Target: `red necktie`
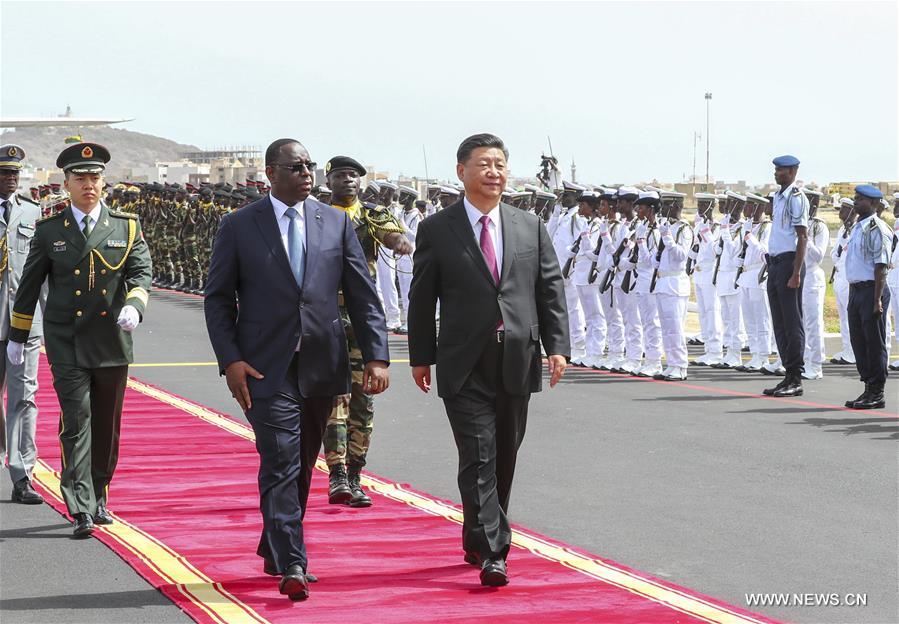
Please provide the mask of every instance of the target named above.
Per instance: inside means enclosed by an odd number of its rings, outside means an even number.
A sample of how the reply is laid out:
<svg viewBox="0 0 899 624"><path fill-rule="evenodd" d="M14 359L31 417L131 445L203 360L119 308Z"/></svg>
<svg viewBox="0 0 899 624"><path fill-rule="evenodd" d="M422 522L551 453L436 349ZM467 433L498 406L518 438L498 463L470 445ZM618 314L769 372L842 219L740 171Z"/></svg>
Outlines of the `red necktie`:
<svg viewBox="0 0 899 624"><path fill-rule="evenodd" d="M494 246L489 230L489 225L491 221L488 215L483 215L479 221L482 226L480 234L480 248L484 257L487 266L491 273L496 284L499 284L499 277Z"/></svg>

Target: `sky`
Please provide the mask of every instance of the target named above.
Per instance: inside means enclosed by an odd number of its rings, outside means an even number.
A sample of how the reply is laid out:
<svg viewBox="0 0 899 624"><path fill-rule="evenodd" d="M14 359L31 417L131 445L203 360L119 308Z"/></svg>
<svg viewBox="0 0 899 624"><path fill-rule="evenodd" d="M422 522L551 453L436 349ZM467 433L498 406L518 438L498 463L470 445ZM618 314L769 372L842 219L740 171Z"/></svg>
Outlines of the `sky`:
<svg viewBox="0 0 899 624"><path fill-rule="evenodd" d="M897 2L364 2L181 2L63 3L2 1L0 10L0 114L12 117L57 115L69 105L77 116L135 118L121 127L207 148L249 144L263 147L280 136L300 139L319 163L342 153L394 175L425 176L425 152L430 178L454 179L455 151L462 139L477 132L493 132L507 142L512 176L534 175L550 140L568 178L571 160L577 162L577 180L596 184L683 180L693 172L694 132L703 135L696 148L696 173L704 176L707 137L713 179L759 183L772 181L772 157L790 152L802 160L800 177L820 182L897 179ZM706 92L710 93L710 132L706 133Z"/></svg>

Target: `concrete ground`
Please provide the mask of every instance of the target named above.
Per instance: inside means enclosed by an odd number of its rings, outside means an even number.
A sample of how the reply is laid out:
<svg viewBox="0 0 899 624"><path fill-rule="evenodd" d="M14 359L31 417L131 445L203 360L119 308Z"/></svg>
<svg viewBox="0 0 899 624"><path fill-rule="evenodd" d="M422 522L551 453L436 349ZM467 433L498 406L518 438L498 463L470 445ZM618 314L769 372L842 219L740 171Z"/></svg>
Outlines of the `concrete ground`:
<svg viewBox="0 0 899 624"><path fill-rule="evenodd" d="M511 513L514 523L653 575L770 616L796 622L897 623L897 584L899 395L895 379L888 381L886 411L851 412L838 407L861 392L853 367L827 365L824 380L807 382L800 402L760 398L759 393L773 378L693 367L688 382L675 384L639 380L571 368L559 386L532 397L526 440L519 456ZM174 622L188 619L97 540L71 541L69 524L47 506L27 507L9 503L10 481L0 475L0 621L11 622ZM440 399L415 389L405 361L393 364L391 389L376 401L376 424L368 465L372 472L457 502L456 453ZM214 366L170 364L213 362L199 298L155 292L146 321L136 333L136 362L131 374L180 395L243 419ZM749 607L746 593L866 594L867 607ZM391 338L392 355L397 361L408 358L403 337ZM829 353L838 349L836 340L828 340Z"/></svg>

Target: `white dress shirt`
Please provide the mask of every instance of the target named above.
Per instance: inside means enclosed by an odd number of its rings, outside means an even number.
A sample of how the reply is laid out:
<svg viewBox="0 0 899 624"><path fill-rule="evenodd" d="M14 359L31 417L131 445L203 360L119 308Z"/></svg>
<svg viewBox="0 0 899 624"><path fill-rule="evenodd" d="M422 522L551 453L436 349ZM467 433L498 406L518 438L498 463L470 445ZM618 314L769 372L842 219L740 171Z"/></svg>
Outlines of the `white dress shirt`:
<svg viewBox="0 0 899 624"><path fill-rule="evenodd" d="M288 230L290 222L290 218L285 214L288 209L292 207L297 211L299 216L297 221L300 236L303 243L304 249L307 248L306 241L305 214L304 202L299 202L290 207L272 194L269 194L272 203L282 242L289 259Z"/></svg>
<svg viewBox="0 0 899 624"><path fill-rule="evenodd" d="M87 213L83 212L74 205L71 205L71 209L74 217L79 228L83 233L84 230L84 219L86 216L90 216L92 221L92 226L96 228L101 211L101 203L99 202Z"/></svg>
<svg viewBox="0 0 899 624"><path fill-rule="evenodd" d="M490 220L489 228L489 232L493 245L496 258L497 267L497 274L501 275L502 271L503 253L503 244L499 203L497 206L490 210L487 214ZM472 228L476 243L480 249L480 239L482 227L480 220L484 214L470 203L466 197L463 201L466 212Z"/></svg>

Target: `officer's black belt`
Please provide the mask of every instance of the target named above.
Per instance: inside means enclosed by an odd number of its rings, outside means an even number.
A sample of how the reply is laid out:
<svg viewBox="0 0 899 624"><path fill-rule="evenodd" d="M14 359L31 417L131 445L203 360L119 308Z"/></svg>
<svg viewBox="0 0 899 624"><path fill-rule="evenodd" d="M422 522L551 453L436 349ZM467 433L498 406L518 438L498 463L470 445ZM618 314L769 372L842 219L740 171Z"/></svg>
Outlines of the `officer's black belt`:
<svg viewBox="0 0 899 624"><path fill-rule="evenodd" d="M768 256L769 265L777 264L788 260L792 262L795 258L796 252L793 251L789 252L784 252L780 254Z"/></svg>
<svg viewBox="0 0 899 624"><path fill-rule="evenodd" d="M865 281L850 283L850 288L854 288L859 289L863 288L872 287L876 284L874 280L869 280Z"/></svg>

